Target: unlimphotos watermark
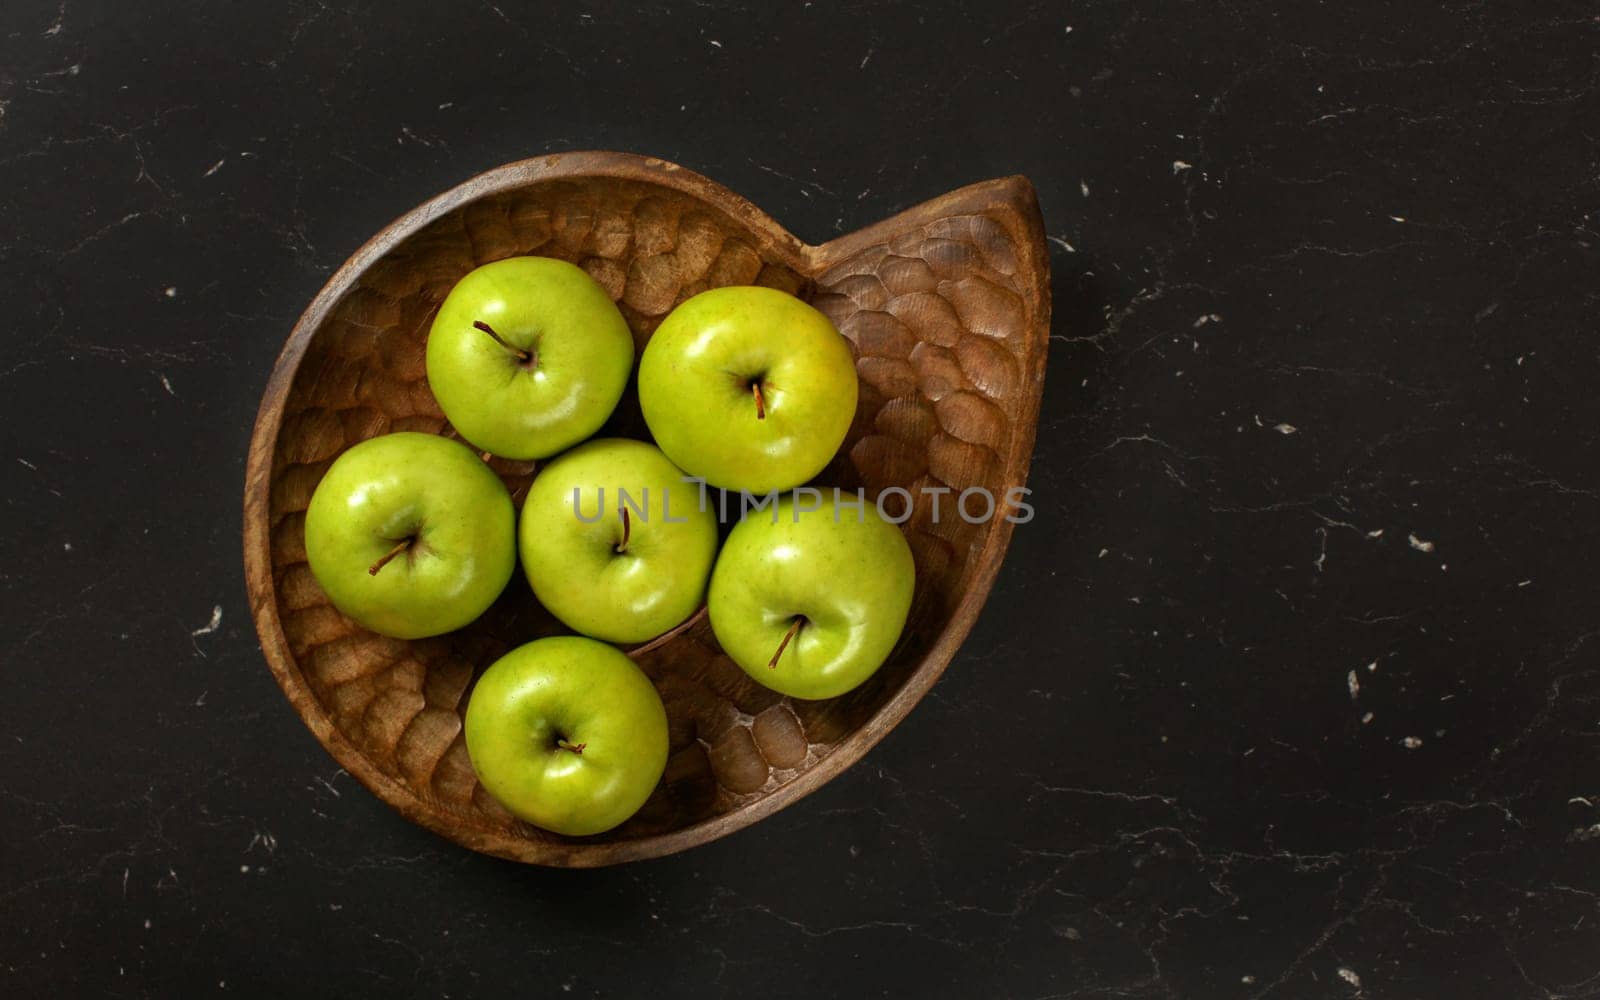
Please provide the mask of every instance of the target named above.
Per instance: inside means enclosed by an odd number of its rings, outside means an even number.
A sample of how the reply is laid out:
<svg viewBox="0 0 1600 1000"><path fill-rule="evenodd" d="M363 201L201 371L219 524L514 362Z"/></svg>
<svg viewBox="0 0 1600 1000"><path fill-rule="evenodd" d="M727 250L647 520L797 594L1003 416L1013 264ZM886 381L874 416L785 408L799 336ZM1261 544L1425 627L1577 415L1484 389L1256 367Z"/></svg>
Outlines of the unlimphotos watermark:
<svg viewBox="0 0 1600 1000"><path fill-rule="evenodd" d="M840 521L844 511L852 511L858 521L864 521L869 505L885 520L898 525L909 521L918 508L918 496L927 500L929 522L937 524L951 512L968 524L982 524L999 517L1013 524L1026 524L1034 518L1034 507L1026 501L1032 491L1022 486L1009 487L1000 499L985 487L969 487L958 491L946 486L922 487L916 494L898 485L882 489L872 501L867 500L865 488L845 490L835 486L826 490L807 486L761 494L710 487L702 478L684 477L684 484L696 487L693 503L683 501L679 492L663 486L659 492L659 514L663 523L687 523L687 516L673 516L674 498L679 497L679 511L687 511L691 505L701 514L714 508L721 523L729 521L730 511L737 520L768 509L773 523L778 523L783 497L791 496L790 515L796 524L802 514L820 512L830 491L833 520ZM586 494L582 487L573 487L573 511L582 523L596 523L612 510L630 511L633 517L647 522L651 516L650 488L641 488L636 496L625 488L615 488L613 503L607 504L605 486L594 490L593 514L586 514Z"/></svg>

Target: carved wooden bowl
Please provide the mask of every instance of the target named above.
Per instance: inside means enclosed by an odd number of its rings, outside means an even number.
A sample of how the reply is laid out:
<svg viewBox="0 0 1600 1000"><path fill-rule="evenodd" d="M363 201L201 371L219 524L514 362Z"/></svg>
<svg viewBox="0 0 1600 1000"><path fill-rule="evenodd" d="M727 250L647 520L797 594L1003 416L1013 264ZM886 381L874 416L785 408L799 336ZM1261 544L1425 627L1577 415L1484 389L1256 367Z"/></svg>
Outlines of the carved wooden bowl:
<svg viewBox="0 0 1600 1000"><path fill-rule="evenodd" d="M1013 527L1002 515L974 524L957 515L953 501L962 489L981 486L998 499L1025 483L1037 422L1049 328L1049 268L1041 221L1031 184L1018 176L972 185L822 246L805 245L753 205L709 180L667 162L616 153L569 153L518 162L490 171L414 209L373 238L335 274L297 323L267 384L251 443L245 493L244 550L252 610L268 665L304 722L344 768L407 817L475 851L546 865L594 866L673 853L743 828L811 792L852 764L899 722L933 684L971 628L999 569ZM906 530L919 573L911 617L895 654L866 685L825 702L792 701L756 684L721 652L702 614L679 631L630 653L657 685L670 718L671 756L658 791L632 820L607 834L578 840L551 834L514 819L478 785L463 742L462 717L476 674L512 646L563 630L536 602L520 573L486 616L456 634L410 642L378 637L334 610L309 571L303 544L304 511L321 476L341 451L366 438L401 429L452 434L427 386L423 350L433 311L458 279L478 265L522 253L555 256L580 264L616 298L640 349L673 305L711 286L757 283L797 293L827 314L853 346L860 378L860 406L848 439L818 483L879 492L898 485L916 500ZM648 438L631 391L604 432ZM492 461L519 502L534 463ZM926 488L946 487L937 521ZM884 500L891 515L901 510L899 494ZM974 493L968 513L982 514L982 498Z"/></svg>

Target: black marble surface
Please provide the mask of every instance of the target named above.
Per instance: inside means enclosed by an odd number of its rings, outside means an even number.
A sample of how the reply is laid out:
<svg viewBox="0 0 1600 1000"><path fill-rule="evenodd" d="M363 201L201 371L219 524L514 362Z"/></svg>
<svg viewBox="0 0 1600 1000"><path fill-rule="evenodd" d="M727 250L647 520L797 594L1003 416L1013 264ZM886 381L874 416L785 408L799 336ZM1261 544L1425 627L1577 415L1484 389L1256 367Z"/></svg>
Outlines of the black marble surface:
<svg viewBox="0 0 1600 1000"><path fill-rule="evenodd" d="M6 522L0 541L0 995L19 996L625 995L650 986L676 995L1084 997L1600 997L1600 639L1594 584L1600 507L1600 22L1592 3L1184 3L1150 0L1060 4L792 3L598 4L8 1L0 9L0 435ZM587 873L526 868L467 853L405 822L338 770L296 718L264 667L243 596L239 508L247 434L273 357L299 312L348 253L397 214L480 170L534 153L608 147L661 155L721 180L816 242L970 181L1021 171L1037 184L1053 245L1057 318L1032 485L1038 520L1020 530L982 621L933 694L863 763L797 806L717 844L664 860Z"/></svg>

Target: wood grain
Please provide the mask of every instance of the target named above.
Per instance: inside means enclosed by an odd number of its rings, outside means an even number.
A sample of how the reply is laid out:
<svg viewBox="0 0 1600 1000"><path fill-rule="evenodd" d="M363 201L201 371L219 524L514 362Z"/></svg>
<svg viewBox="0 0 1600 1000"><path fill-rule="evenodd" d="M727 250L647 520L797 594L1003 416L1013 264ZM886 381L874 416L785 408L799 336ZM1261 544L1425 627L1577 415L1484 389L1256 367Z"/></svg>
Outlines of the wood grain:
<svg viewBox="0 0 1600 1000"><path fill-rule="evenodd" d="M979 486L998 498L1026 482L1043 383L1050 310L1048 255L1033 187L1019 176L969 186L822 246L805 245L747 201L694 173L656 159L598 152L561 154L513 163L477 177L407 213L368 242L336 273L297 322L267 384L252 439L245 488L244 553L252 610L267 662L295 710L343 767L405 816L469 848L520 861L560 866L595 866L672 853L736 831L803 797L856 761L906 715L947 666L985 602L1013 530L1003 517L972 525L955 513L955 496ZM309 574L302 539L304 511L320 476L343 450L370 436L403 429L452 434L427 387L422 357L431 315L456 280L481 263L528 253L564 258L586 269L616 299L641 348L670 308L703 289L731 284L767 284L803 296L828 315L852 344L861 380L860 405L847 441L818 484L910 491L915 503L905 527L918 567L918 588L907 630L891 659L866 685L839 699L809 703L784 698L754 683L720 651L703 617L631 653L656 684L669 713L672 753L662 784L637 817L595 838L567 839L514 820L478 786L465 751L460 722L475 674L515 644L562 631L517 577L489 614L456 634L411 643L373 635L336 612ZM532 462L492 461L515 495L534 473ZM630 391L609 429L638 434L637 403ZM945 487L937 521L928 490Z"/></svg>

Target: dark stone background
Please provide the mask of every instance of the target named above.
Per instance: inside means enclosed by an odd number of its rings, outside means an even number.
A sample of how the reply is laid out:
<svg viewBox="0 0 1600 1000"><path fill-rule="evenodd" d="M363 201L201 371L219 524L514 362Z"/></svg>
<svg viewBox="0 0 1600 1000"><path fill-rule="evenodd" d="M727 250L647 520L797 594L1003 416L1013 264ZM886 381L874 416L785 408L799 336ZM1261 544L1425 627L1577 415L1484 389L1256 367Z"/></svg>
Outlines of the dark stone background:
<svg viewBox="0 0 1600 1000"><path fill-rule="evenodd" d="M8 996L617 995L646 989L709 996L1241 997L1600 997L1600 617L1596 613L1600 294L1600 22L1593 3L1195 3L1149 0L956 6L923 2L619 4L6 0L0 12L0 450L6 523L0 542L0 992ZM398 213L485 168L539 152L609 147L660 155L718 179L817 242L976 179L1021 171L1038 185L1054 253L1057 320L1032 486L1039 519L1020 530L982 620L936 690L865 762L798 806L717 844L666 860L595 872L539 871L472 855L403 821L338 770L288 708L259 655L243 592L239 509L246 439L271 362L298 313L347 254Z"/></svg>

